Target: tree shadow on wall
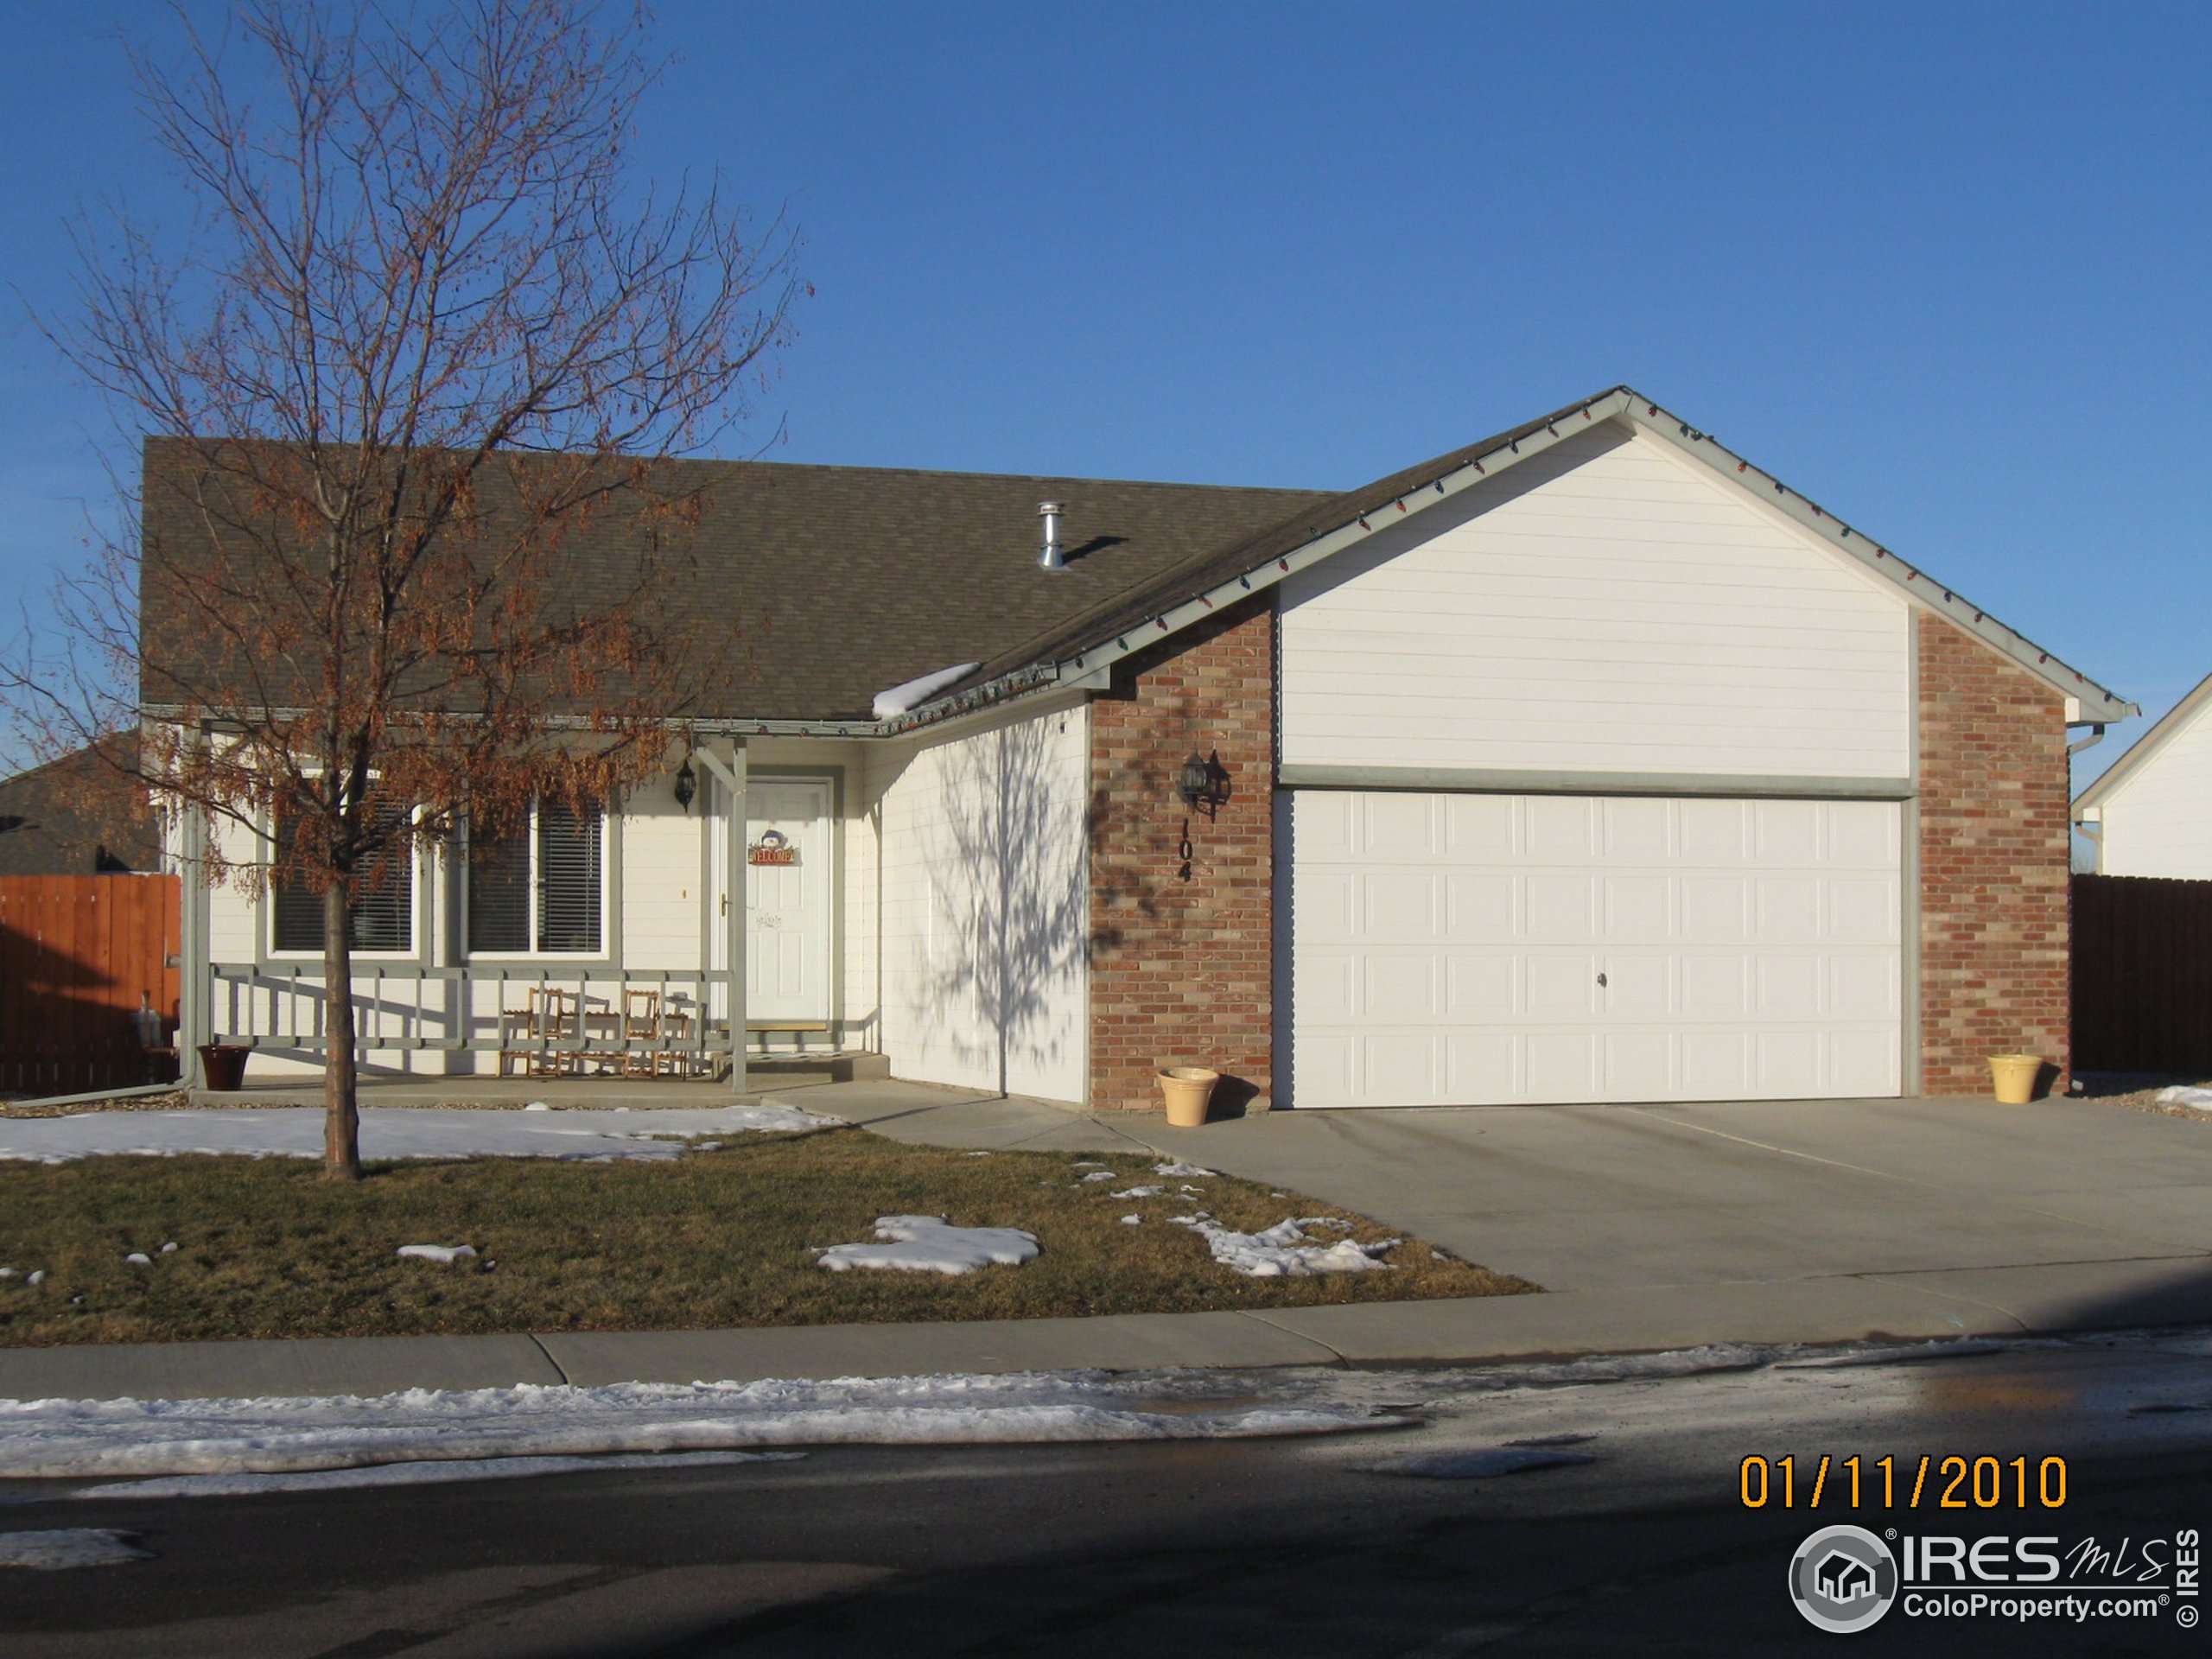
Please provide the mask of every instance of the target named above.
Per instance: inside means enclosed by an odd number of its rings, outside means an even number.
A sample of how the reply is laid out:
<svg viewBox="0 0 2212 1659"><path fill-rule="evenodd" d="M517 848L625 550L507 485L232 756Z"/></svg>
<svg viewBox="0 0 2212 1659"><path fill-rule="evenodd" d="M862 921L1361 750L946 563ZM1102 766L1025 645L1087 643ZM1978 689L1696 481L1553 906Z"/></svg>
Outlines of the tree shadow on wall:
<svg viewBox="0 0 2212 1659"><path fill-rule="evenodd" d="M1055 777L1051 752L1053 716L975 736L943 752L935 831L925 843L929 918L923 969L912 982L906 1013L918 1027L950 1020L948 1045L961 1065L987 1071L1004 1095L1015 1065L1034 1070L1060 1059L1080 1034L1080 1012L1069 1025L1066 1010L1079 1007L1080 971L1085 955L1086 828L1083 784Z"/></svg>

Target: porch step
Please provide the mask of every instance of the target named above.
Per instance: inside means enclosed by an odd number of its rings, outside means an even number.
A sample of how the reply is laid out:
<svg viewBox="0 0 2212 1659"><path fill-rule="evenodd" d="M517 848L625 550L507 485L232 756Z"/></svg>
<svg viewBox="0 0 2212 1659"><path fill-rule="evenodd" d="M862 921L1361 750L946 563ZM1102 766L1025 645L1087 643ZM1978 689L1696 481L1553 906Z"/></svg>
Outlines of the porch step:
<svg viewBox="0 0 2212 1659"><path fill-rule="evenodd" d="M749 1083L790 1085L802 1082L827 1082L881 1081L891 1076L887 1056L871 1052L852 1052L837 1053L754 1055L748 1058L747 1074Z"/></svg>

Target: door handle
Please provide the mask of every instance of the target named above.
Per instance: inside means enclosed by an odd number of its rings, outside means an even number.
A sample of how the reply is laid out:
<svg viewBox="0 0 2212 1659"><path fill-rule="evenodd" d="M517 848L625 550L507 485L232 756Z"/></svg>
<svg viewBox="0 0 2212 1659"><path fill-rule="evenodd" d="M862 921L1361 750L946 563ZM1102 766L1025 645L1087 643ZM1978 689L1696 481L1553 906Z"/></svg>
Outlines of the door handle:
<svg viewBox="0 0 2212 1659"><path fill-rule="evenodd" d="M1601 971L1598 974L1596 982L1601 988L1606 987L1608 982L1606 974Z"/></svg>

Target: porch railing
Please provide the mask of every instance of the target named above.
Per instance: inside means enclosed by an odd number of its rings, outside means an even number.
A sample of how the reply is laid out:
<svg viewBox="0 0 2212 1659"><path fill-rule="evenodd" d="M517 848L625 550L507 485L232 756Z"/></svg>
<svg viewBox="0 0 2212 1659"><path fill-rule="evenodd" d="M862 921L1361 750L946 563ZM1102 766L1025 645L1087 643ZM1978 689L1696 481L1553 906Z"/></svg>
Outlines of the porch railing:
<svg viewBox="0 0 2212 1659"><path fill-rule="evenodd" d="M741 1063L744 1033L733 1032L728 1013L730 976L727 970L568 968L556 964L449 967L359 963L352 976L358 1049L490 1052L505 1056L519 1053L611 1061L658 1054L682 1056L694 1073ZM313 1053L327 1049L327 1006L320 963L218 963L208 969L210 1040ZM654 993L653 1029L635 1031L626 992ZM543 1018L546 992L566 992L573 1015L561 1026Z"/></svg>

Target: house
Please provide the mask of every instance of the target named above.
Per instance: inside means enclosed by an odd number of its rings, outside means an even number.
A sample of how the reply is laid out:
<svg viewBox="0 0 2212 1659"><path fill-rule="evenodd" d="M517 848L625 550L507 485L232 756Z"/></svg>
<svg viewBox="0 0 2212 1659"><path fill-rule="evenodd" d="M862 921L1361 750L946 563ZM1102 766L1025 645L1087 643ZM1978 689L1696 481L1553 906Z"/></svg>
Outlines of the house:
<svg viewBox="0 0 2212 1659"><path fill-rule="evenodd" d="M2206 678L2145 732L2075 800L2071 816L2096 849L2096 872L2102 874L2212 880L2212 677Z"/></svg>
<svg viewBox="0 0 2212 1659"><path fill-rule="evenodd" d="M1834 1603L1848 1603L1877 1592L1872 1567L1839 1550L1830 1554L1817 1569L1816 1581L1821 1592Z"/></svg>
<svg viewBox="0 0 2212 1659"><path fill-rule="evenodd" d="M161 868L161 834L154 812L124 790L122 769L107 764L88 746L0 781L0 876L149 874Z"/></svg>
<svg viewBox="0 0 2212 1659"><path fill-rule="evenodd" d="M693 1039L874 1052L899 1077L1117 1108L1153 1105L1160 1064L1212 1065L1234 1096L1299 1107L1979 1094L1992 1052L2067 1056L2068 728L2120 719L2133 708L1907 561L1632 390L1622 386L1344 494L707 461L696 551L704 592L758 620L670 774L586 821L549 809L490 865L456 848L391 886L357 957L365 1064L393 1070L489 1071L524 987L568 983L609 1022L623 993L650 985ZM315 1065L318 957L283 902L195 889L187 922L191 1030L257 1044L262 1070ZM188 536L149 499L148 535Z"/></svg>

